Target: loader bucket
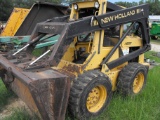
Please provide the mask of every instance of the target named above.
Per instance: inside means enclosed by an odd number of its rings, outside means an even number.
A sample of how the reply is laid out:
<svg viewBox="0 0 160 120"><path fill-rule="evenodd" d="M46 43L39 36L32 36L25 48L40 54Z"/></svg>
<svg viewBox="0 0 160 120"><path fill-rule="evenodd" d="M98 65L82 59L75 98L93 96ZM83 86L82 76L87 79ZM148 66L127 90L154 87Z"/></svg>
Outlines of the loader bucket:
<svg viewBox="0 0 160 120"><path fill-rule="evenodd" d="M16 66L13 62L12 60L8 60L2 55L0 55L0 75L5 85L13 90L29 107L32 110L39 115L41 119L48 120L64 120L67 106L70 89L70 81L68 76L60 73L60 72L56 70L56 71L50 68L42 71L24 71Z"/></svg>

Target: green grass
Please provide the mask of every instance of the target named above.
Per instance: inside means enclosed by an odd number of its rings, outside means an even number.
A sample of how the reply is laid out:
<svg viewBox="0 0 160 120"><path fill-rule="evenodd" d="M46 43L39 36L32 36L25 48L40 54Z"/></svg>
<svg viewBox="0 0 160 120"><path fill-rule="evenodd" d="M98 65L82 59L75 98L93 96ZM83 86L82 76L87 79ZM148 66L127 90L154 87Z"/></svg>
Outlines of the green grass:
<svg viewBox="0 0 160 120"><path fill-rule="evenodd" d="M40 49L35 49L32 53L33 55L37 57L44 53L45 52L45 48L38 48Z"/></svg>
<svg viewBox="0 0 160 120"><path fill-rule="evenodd" d="M13 110L13 114L12 115L5 118L2 120L38 120L38 117L36 115L32 115L27 112L25 108L18 108Z"/></svg>
<svg viewBox="0 0 160 120"><path fill-rule="evenodd" d="M159 62L160 64L160 58L156 56L156 52L152 51L148 51L150 52L145 53L145 58L149 58L150 60L154 60L155 62Z"/></svg>
<svg viewBox="0 0 160 120"><path fill-rule="evenodd" d="M1 79L0 80L0 112L3 110L4 106L8 104L9 100L11 100L11 99L16 97L16 95L12 92L6 89L6 88L3 83Z"/></svg>
<svg viewBox="0 0 160 120"><path fill-rule="evenodd" d="M37 57L38 57L43 54L48 50L49 47L50 49L50 46L47 47L35 49L32 53L32 55L36 56ZM50 55L50 53L47 54ZM47 55L46 54L46 56L47 56Z"/></svg>
<svg viewBox="0 0 160 120"><path fill-rule="evenodd" d="M160 66L157 66L150 70L148 74L146 87L144 89L139 95L132 97L123 97L117 93L114 93L112 100L110 104L107 109L101 115L97 117L92 119L93 120L160 120ZM4 119L5 120L37 120L37 118L28 114L25 109L17 109L19 110L14 110L13 114L10 116ZM1 102L5 102L6 100L10 99L10 94L12 97L12 94L8 93L2 84L2 82L0 82L0 105L1 107ZM151 55L156 53L155 52L149 52L145 54L145 57L152 59L150 60L155 60L156 62L160 62L160 58L156 57L156 56ZM67 117L66 116L66 120L72 120L71 118ZM4 99L2 96L2 94L6 96ZM8 103L4 103L3 106L7 104Z"/></svg>

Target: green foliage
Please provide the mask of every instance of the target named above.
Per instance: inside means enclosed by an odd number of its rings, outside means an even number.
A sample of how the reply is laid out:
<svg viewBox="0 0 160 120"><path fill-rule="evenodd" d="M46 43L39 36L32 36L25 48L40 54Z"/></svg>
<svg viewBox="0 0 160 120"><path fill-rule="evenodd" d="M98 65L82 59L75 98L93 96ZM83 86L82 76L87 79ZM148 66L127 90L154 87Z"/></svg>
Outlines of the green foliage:
<svg viewBox="0 0 160 120"><path fill-rule="evenodd" d="M137 6L139 4L139 5L143 4L147 4L145 3L149 4L150 11L150 15L151 14L157 15L160 14L160 1L158 0L140 0L138 4L137 2L125 2L119 1L121 2L116 2L115 4L125 7L129 8L127 7Z"/></svg>
<svg viewBox="0 0 160 120"><path fill-rule="evenodd" d="M61 3L62 0L45 0L45 2L57 3Z"/></svg>
<svg viewBox="0 0 160 120"><path fill-rule="evenodd" d="M17 7L26 8L30 8L34 3L38 1L41 2L46 2L55 3L59 3L62 1L60 0L13 0L14 6Z"/></svg>
<svg viewBox="0 0 160 120"><path fill-rule="evenodd" d="M14 5L13 3L14 7L26 8L30 8L32 5L36 0L13 0Z"/></svg>
<svg viewBox="0 0 160 120"><path fill-rule="evenodd" d="M155 14L156 15L160 14L160 1L158 0L151 0L143 1L145 0L140 0L139 4L141 4L148 3L149 5L150 10L150 14Z"/></svg>
<svg viewBox="0 0 160 120"><path fill-rule="evenodd" d="M128 7L137 6L139 4L136 2L125 2L119 1L121 2L116 2L115 4L128 8Z"/></svg>
<svg viewBox="0 0 160 120"><path fill-rule="evenodd" d="M0 21L6 21L8 19L13 8L13 5L11 0L0 0Z"/></svg>

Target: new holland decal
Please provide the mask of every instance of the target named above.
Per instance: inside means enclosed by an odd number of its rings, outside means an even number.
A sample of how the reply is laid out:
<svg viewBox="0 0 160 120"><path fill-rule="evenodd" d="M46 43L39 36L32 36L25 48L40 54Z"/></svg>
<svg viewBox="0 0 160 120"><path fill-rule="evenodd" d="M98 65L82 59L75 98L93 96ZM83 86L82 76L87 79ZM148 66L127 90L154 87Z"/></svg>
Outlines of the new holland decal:
<svg viewBox="0 0 160 120"><path fill-rule="evenodd" d="M110 22L113 21L117 20L131 16L132 16L139 13L143 11L143 9L137 9L129 11L128 11L121 13L119 13L115 15L106 17L102 19L101 20L101 24L105 24Z"/></svg>

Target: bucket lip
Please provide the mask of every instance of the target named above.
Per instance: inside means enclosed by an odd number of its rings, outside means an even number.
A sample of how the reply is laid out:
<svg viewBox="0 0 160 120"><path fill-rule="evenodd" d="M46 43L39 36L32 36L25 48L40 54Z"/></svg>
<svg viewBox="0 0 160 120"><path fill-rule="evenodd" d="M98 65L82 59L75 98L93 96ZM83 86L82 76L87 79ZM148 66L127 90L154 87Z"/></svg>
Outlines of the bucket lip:
<svg viewBox="0 0 160 120"><path fill-rule="evenodd" d="M28 77L33 81L42 80L53 80L61 78L68 78L68 76L59 72L60 71L58 71L50 68L45 70L37 72L30 71L26 71L22 72L22 74Z"/></svg>
<svg viewBox="0 0 160 120"><path fill-rule="evenodd" d="M47 69L46 69L43 71L36 72L35 70L35 72L31 71L25 71L18 67L3 56L3 54L0 54L0 64L2 68L8 71L9 68L10 70L10 71L16 79L18 79L26 85L28 86L29 85L33 82L41 80L52 80L62 78L68 78L69 76L65 74L63 74L59 71L51 68ZM49 76L47 78L47 75L51 75Z"/></svg>

